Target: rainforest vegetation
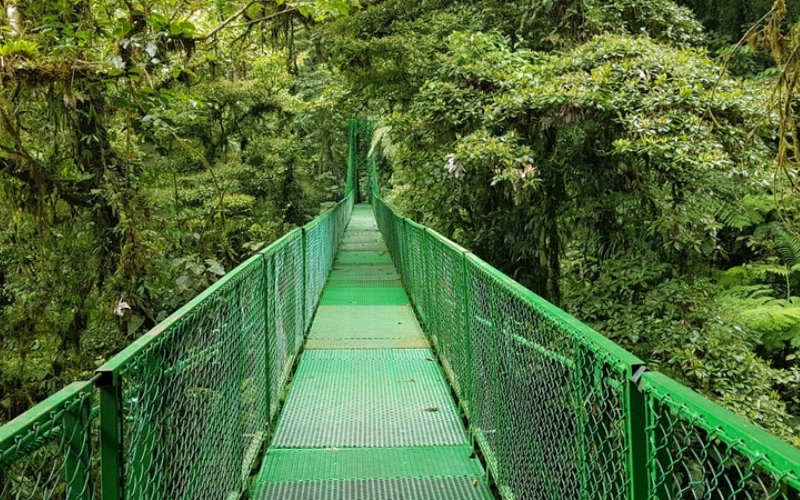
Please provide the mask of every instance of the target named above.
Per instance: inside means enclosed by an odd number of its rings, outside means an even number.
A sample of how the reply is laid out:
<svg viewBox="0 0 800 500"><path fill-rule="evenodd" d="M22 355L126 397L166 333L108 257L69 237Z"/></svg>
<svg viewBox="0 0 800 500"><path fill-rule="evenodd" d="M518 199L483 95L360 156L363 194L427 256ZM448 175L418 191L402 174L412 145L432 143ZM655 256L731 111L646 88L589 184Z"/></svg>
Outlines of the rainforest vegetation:
<svg viewBox="0 0 800 500"><path fill-rule="evenodd" d="M258 249L314 217L343 195L346 157L346 120L355 115L375 122L373 145L386 198L401 212L442 232L666 373L800 447L800 132L800 2L785 0L418 0L215 0L4 0L0 33L0 420L8 420L74 379L90 377L93 369Z"/></svg>

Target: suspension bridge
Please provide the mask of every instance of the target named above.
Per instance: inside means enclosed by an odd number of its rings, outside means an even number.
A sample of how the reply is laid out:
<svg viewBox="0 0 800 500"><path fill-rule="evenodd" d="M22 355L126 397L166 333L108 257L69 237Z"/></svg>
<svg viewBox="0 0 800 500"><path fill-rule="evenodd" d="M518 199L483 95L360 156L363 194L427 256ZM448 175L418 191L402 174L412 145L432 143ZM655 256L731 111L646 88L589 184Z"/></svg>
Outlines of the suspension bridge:
<svg viewBox="0 0 800 500"><path fill-rule="evenodd" d="M367 157L370 124L351 122L347 196L329 211L253 256L97 370L93 379L73 383L0 429L0 498L69 500L176 499L344 500L621 499L800 499L800 451L759 429L664 375L647 370L646 364L438 233L397 214L381 197L373 158Z"/></svg>

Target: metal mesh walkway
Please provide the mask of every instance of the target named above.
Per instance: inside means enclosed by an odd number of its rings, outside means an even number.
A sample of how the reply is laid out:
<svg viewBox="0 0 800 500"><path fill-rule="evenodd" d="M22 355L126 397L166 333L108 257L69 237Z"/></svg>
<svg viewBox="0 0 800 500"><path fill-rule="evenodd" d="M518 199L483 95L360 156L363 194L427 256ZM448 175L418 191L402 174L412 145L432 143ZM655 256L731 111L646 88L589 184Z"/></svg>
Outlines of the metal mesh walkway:
<svg viewBox="0 0 800 500"><path fill-rule="evenodd" d="M273 439L251 495L259 500L483 500L493 498L486 483L486 474L473 453L448 386L417 321L376 224L370 205L356 205L331 271L303 353Z"/></svg>

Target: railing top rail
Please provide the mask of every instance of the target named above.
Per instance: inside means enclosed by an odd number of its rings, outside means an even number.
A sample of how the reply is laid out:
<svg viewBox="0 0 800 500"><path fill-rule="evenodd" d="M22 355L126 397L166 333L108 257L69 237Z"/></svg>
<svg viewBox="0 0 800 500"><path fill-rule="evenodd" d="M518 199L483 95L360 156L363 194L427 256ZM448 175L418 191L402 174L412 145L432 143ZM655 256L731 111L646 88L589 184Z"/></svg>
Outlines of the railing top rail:
<svg viewBox="0 0 800 500"><path fill-rule="evenodd" d="M70 384L4 425L0 429L0 466L14 459L14 448L19 444L19 440L25 433L37 428L40 433L48 430L41 428L57 420L60 413L69 410L71 405L78 403L83 395L91 394L92 386L92 381L79 381Z"/></svg>

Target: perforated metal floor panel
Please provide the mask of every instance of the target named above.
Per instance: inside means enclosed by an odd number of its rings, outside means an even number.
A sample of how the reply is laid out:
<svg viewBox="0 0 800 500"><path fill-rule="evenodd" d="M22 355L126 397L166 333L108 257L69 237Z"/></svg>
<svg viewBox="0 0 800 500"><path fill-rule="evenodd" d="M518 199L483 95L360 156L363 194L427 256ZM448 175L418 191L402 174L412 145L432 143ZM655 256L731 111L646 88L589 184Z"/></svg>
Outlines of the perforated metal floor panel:
<svg viewBox="0 0 800 500"><path fill-rule="evenodd" d="M467 444L466 437L450 392L430 349L383 349L379 350L308 350L304 352L277 427L272 446L293 448L358 447L399 447Z"/></svg>
<svg viewBox="0 0 800 500"><path fill-rule="evenodd" d="M344 306L361 305L365 306L386 305L404 305L410 303L407 295L402 287L360 287L326 286L324 291L320 300L320 305L339 305Z"/></svg>
<svg viewBox="0 0 800 500"><path fill-rule="evenodd" d="M257 500L484 500L493 498L484 482L475 477L464 476L460 477L409 478L318 481L275 483L260 483L254 492L253 498Z"/></svg>
<svg viewBox="0 0 800 500"><path fill-rule="evenodd" d="M473 449L470 445L457 446L395 448L383 448L271 449L267 454L264 464L257 481L281 482L341 479L380 479L402 477L422 478L427 477L472 475L477 477L484 474L480 463L474 456Z"/></svg>
<svg viewBox="0 0 800 500"><path fill-rule="evenodd" d="M401 279L391 262L386 264L368 265L359 264L351 265L335 265L330 272L328 280L329 283L337 282L358 281L384 280L389 279Z"/></svg>
<svg viewBox="0 0 800 500"><path fill-rule="evenodd" d="M364 250L366 251L345 251L338 254L334 263L334 267L338 264L387 264L392 263L391 257L387 250L375 251Z"/></svg>
<svg viewBox="0 0 800 500"><path fill-rule="evenodd" d="M381 349L404 348L425 348L429 346L410 306L328 306L322 305L318 310L306 344L306 349Z"/></svg>
<svg viewBox="0 0 800 500"><path fill-rule="evenodd" d="M442 372L417 321L373 217L371 206L356 205L334 262L271 443L250 497L263 500L485 500L494 498L486 484L486 475L469 444L456 406Z"/></svg>

